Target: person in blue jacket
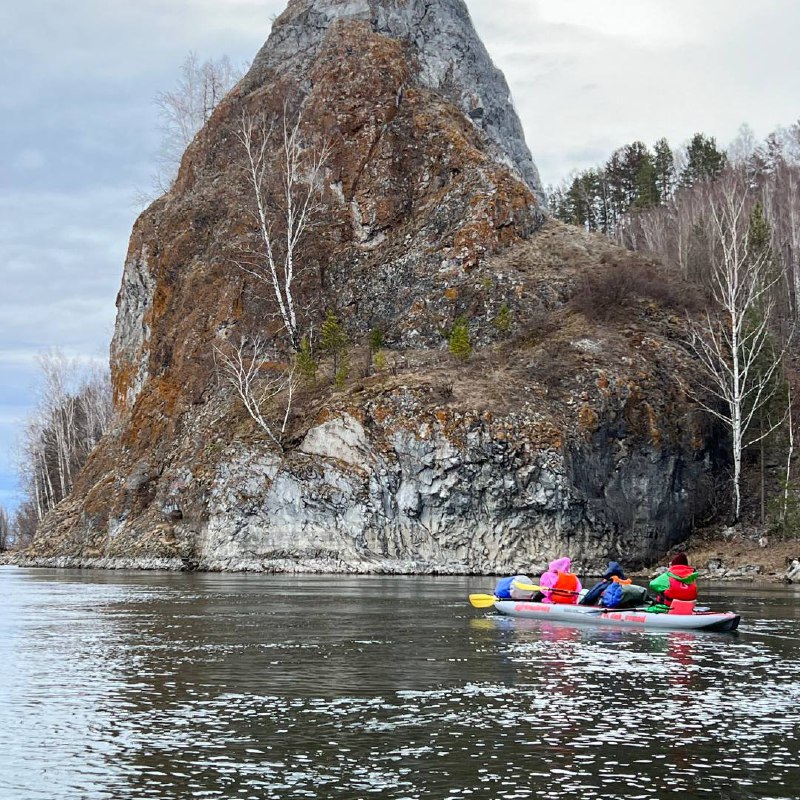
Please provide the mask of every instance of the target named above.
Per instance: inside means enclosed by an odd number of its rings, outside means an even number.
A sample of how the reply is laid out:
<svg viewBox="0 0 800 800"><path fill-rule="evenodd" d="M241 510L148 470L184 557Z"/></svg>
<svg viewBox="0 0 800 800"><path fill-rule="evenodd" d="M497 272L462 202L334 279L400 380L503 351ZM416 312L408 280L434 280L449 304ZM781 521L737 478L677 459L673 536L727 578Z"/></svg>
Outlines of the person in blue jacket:
<svg viewBox="0 0 800 800"><path fill-rule="evenodd" d="M622 581L625 581L625 574L620 564L615 561L610 561L601 581L596 584L579 600L579 604L584 605L597 605L602 594L614 581L615 577Z"/></svg>

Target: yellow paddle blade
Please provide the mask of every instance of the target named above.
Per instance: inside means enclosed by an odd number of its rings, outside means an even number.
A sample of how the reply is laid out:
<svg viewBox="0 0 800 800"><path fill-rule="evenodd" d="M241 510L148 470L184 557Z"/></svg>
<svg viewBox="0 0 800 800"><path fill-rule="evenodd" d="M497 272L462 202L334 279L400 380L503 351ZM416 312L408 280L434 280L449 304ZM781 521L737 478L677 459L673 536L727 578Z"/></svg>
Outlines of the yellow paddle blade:
<svg viewBox="0 0 800 800"><path fill-rule="evenodd" d="M513 585L514 587L522 591L545 591L542 586L537 585L522 583L514 580Z"/></svg>
<svg viewBox="0 0 800 800"><path fill-rule="evenodd" d="M485 608L492 607L496 601L497 598L493 595L485 594L469 594L469 600L472 606L478 608Z"/></svg>

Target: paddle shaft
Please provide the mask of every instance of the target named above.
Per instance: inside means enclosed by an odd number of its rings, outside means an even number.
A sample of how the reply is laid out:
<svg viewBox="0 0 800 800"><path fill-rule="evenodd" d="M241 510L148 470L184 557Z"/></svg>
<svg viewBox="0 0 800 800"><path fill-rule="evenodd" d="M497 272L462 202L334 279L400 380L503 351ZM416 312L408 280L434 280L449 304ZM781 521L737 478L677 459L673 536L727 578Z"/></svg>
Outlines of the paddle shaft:
<svg viewBox="0 0 800 800"><path fill-rule="evenodd" d="M504 599L518 600L525 603L525 600L518 598L499 598L492 594L478 593L469 594L469 600L472 606L478 608L488 608L494 605L497 600ZM524 591L537 591L548 590L548 587L533 586L530 589L528 584L521 584L525 587ZM553 590L557 593L562 593L572 595L576 595L580 593L566 590Z"/></svg>
<svg viewBox="0 0 800 800"><path fill-rule="evenodd" d="M581 592L557 588L540 586L540 585L527 584L515 581L512 585L516 588L523 591L538 591L569 595L579 595Z"/></svg>

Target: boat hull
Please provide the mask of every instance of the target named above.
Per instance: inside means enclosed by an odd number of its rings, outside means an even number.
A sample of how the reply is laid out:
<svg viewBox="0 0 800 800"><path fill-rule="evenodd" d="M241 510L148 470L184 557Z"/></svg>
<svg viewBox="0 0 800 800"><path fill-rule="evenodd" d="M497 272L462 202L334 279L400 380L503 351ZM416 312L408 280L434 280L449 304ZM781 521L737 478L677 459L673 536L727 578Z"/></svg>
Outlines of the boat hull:
<svg viewBox="0 0 800 800"><path fill-rule="evenodd" d="M497 600L494 605L497 611L504 615L532 619L547 619L552 621L579 624L588 624L639 629L736 631L741 617L731 612L699 612L689 615L650 613L634 609L626 610L606 609L590 606L551 604L513 600Z"/></svg>

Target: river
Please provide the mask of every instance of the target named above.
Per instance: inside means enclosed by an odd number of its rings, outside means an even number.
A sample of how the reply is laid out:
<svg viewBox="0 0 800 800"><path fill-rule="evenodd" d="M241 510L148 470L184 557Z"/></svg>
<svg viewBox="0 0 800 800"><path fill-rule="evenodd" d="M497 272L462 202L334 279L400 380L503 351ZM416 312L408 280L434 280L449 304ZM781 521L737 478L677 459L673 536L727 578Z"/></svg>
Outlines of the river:
<svg viewBox="0 0 800 800"><path fill-rule="evenodd" d="M500 798L510 800L529 798L720 798L732 800L800 797L800 592L797 588L703 585L702 602L744 617L737 634L635 632L498 618L468 606L466 593L491 589L491 579L452 577L298 576L51 571L0 567L0 799L9 800L172 798Z"/></svg>

